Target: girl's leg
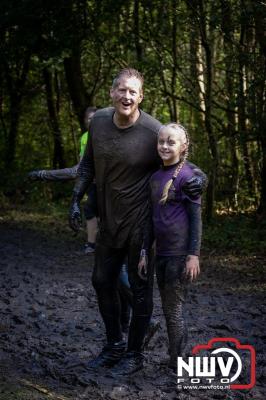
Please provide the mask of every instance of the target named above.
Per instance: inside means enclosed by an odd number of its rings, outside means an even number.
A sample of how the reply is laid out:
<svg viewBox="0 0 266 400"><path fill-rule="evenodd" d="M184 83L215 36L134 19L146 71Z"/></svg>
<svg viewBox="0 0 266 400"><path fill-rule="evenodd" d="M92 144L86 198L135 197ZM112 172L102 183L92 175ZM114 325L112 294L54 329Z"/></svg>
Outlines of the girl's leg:
<svg viewBox="0 0 266 400"><path fill-rule="evenodd" d="M181 355L186 339L186 335L185 322L183 316L182 310L185 297L185 285L182 281L182 275L185 265L185 257L181 256L177 257L158 257L159 259L156 263L156 273L162 302L162 306L166 321L169 343L169 350L170 358L169 367L176 369L177 357Z"/></svg>

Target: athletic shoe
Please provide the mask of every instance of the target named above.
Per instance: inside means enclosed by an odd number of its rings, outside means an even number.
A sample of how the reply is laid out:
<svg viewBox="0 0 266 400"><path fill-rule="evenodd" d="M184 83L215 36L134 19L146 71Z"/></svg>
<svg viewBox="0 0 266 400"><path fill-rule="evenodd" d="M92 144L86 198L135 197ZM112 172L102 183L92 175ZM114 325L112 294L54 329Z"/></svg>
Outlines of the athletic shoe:
<svg viewBox="0 0 266 400"><path fill-rule="evenodd" d="M125 341L121 341L112 345L106 345L95 359L92 360L87 363L87 368L94 369L100 368L103 367L111 367L113 366L120 361L122 357L125 352L126 345Z"/></svg>
<svg viewBox="0 0 266 400"><path fill-rule="evenodd" d="M112 377L130 375L138 371L143 368L144 359L144 355L143 354L139 352L132 351L124 354L124 355L118 363L112 368L111 373Z"/></svg>

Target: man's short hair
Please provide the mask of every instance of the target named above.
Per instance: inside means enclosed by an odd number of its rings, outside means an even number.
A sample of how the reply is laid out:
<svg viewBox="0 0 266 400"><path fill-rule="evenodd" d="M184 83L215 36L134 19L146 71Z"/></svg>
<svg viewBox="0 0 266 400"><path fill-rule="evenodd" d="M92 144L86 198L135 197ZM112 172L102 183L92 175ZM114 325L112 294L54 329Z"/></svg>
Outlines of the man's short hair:
<svg viewBox="0 0 266 400"><path fill-rule="evenodd" d="M133 68L125 68L121 70L120 70L113 80L112 87L113 88L114 88L118 85L121 78L123 77L132 78L132 77L136 78L140 81L142 90L144 83L144 78L142 74L137 70Z"/></svg>

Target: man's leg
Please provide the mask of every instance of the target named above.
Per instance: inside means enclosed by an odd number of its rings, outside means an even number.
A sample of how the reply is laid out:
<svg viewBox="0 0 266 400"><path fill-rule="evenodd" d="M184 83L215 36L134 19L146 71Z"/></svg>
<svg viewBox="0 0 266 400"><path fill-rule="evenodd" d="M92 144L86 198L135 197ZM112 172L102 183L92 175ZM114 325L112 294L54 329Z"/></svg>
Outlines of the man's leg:
<svg viewBox="0 0 266 400"><path fill-rule="evenodd" d="M126 264L123 264L119 277L119 291L121 303L121 321L122 329L123 333L128 333L130 318L131 311L133 303L133 294L129 284L128 275L128 269ZM144 348L146 348L153 337L160 327L159 321L151 318L149 324L147 332L144 341Z"/></svg>
<svg viewBox="0 0 266 400"><path fill-rule="evenodd" d="M98 244L96 245L95 264L92 278L92 282L97 294L99 309L105 325L107 340L107 344L99 355L87 365L93 368L104 366L111 366L119 361L125 349L125 344L122 340L122 335L120 321L121 306L117 288L119 271L124 258L124 251L119 249L112 249Z"/></svg>
<svg viewBox="0 0 266 400"><path fill-rule="evenodd" d="M128 375L142 368L144 357L142 353L144 338L148 328L152 312L153 305L152 301L153 279L153 265L150 254L148 267L147 280L141 279L138 275L138 265L142 241L140 233L132 236L128 246L128 272L131 289L133 294L132 315L129 333L127 353L112 371L114 375Z"/></svg>

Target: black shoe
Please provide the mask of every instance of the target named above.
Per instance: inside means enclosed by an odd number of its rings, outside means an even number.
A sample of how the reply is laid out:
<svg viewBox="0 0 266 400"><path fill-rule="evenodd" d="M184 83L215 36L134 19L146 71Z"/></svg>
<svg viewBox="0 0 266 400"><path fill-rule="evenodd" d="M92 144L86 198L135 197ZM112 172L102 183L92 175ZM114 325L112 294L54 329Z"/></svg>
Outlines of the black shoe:
<svg viewBox="0 0 266 400"><path fill-rule="evenodd" d="M119 342L112 345L106 345L97 357L87 363L87 368L94 368L96 369L102 367L111 367L113 366L120 361L122 357L125 352L126 345L124 341Z"/></svg>
<svg viewBox="0 0 266 400"><path fill-rule="evenodd" d="M130 375L134 373L143 368L144 356L142 353L131 351L133 352L127 352L116 365L112 369L111 374L113 377Z"/></svg>
<svg viewBox="0 0 266 400"><path fill-rule="evenodd" d="M150 322L147 332L147 333L144 339L144 347L145 349L148 345L150 341L155 334L160 328L160 322L152 319Z"/></svg>

